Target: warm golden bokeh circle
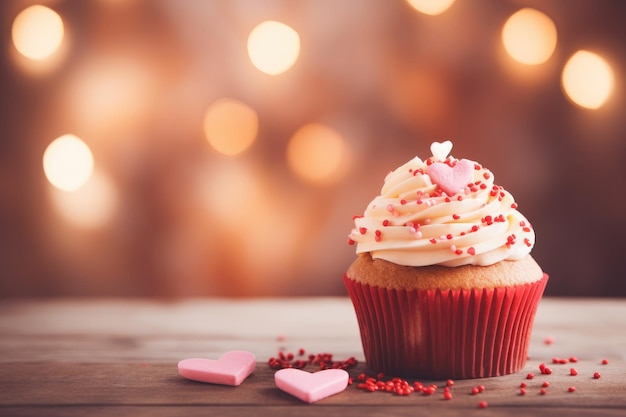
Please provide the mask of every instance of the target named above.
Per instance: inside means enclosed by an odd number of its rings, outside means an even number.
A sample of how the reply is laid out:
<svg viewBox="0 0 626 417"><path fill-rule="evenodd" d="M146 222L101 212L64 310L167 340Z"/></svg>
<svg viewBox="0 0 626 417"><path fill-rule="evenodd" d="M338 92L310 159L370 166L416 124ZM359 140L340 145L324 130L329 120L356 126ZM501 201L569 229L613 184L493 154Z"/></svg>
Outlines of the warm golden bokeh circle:
<svg viewBox="0 0 626 417"><path fill-rule="evenodd" d="M22 55L33 60L42 60L49 57L57 51L63 41L64 35L64 26L61 17L54 11L47 7L39 5L34 5L25 9L17 15L13 22L12 29L12 38L14 46Z"/></svg>
<svg viewBox="0 0 626 417"><path fill-rule="evenodd" d="M49 182L56 187L65 191L73 191L79 189L88 181L92 174L94 167L93 157L90 148L79 138L70 134L66 134L56 139L49 144L43 155L43 166L44 172Z"/></svg>
<svg viewBox="0 0 626 417"><path fill-rule="evenodd" d="M511 15L504 25L502 31L502 40L504 47L507 52L514 60L527 65L537 65L545 62L553 55L557 42L557 31L554 22L545 14L537 10L530 8L524 8Z"/></svg>
<svg viewBox="0 0 626 417"><path fill-rule="evenodd" d="M256 68L265 73L272 75L277 75L286 71L294 65L300 53L300 37L294 29L283 23L275 21L264 21L253 29L249 35L247 44L249 57Z"/></svg>
<svg viewBox="0 0 626 417"><path fill-rule="evenodd" d="M584 108L592 109L596 109L602 106L609 98L614 88L614 77L612 68L603 58L596 54L588 51L581 50L577 52L567 61L562 72L561 83L565 95L574 103Z"/></svg>
<svg viewBox="0 0 626 417"><path fill-rule="evenodd" d="M351 157L349 148L345 138L333 129L324 125L316 123L310 123L300 128L290 139L287 150L287 161L292 171L300 178L315 185L325 185L337 183L346 173L349 167Z"/></svg>
<svg viewBox="0 0 626 417"><path fill-rule="evenodd" d="M214 102L207 110L204 117L204 129L206 137L212 147L217 151L225 155L231 156L242 153L252 145L256 138L258 130L258 116L256 111L245 103L229 98L223 98Z"/></svg>

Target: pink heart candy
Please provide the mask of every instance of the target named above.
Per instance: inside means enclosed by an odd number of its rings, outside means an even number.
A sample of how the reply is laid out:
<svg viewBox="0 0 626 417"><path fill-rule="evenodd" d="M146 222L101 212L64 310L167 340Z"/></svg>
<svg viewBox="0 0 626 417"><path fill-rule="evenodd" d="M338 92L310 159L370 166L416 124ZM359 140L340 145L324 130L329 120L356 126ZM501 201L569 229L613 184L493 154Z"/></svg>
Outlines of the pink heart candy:
<svg viewBox="0 0 626 417"><path fill-rule="evenodd" d="M286 368L280 370L275 373L275 383L277 387L283 391L288 393L305 402L312 403L345 390L347 386L349 375L345 370L339 369L331 369L323 370L312 373L293 368Z"/></svg>
<svg viewBox="0 0 626 417"><path fill-rule="evenodd" d="M455 165L451 168L447 163L437 162L433 163L428 167L427 172L430 177L432 182L440 187L448 196L452 196L463 190L467 185L473 181L474 163L466 159L456 161Z"/></svg>
<svg viewBox="0 0 626 417"><path fill-rule="evenodd" d="M236 386L240 385L253 371L256 365L255 357L252 353L244 351L228 351L217 360L198 358L193 358L181 360L178 364L178 369L181 376L191 380L216 384Z"/></svg>

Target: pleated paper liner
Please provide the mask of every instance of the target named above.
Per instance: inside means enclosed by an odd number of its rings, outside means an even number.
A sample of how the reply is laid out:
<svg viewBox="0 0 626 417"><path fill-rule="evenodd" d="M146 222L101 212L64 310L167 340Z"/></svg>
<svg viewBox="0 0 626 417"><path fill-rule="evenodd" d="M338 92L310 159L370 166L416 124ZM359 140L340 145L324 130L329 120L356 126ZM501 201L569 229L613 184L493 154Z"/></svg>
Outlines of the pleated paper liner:
<svg viewBox="0 0 626 417"><path fill-rule="evenodd" d="M369 368L377 373L381 372L391 376L437 379L463 379L499 376L517 372L525 366L534 317L549 276L545 274L536 283L491 289L459 290L399 290L380 288L359 283L344 276L344 282L354 307L359 325L364 354Z"/></svg>

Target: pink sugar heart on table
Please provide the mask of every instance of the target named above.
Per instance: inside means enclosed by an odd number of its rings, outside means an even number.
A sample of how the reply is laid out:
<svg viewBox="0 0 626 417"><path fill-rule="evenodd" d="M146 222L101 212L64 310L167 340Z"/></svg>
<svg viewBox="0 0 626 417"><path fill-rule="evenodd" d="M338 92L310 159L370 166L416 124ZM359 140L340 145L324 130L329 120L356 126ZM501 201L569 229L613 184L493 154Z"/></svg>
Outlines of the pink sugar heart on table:
<svg viewBox="0 0 626 417"><path fill-rule="evenodd" d="M255 357L252 353L245 351L229 351L222 355L218 360L214 360L201 358L193 358L181 360L178 364L179 374L188 379L196 381L223 385L238 386L252 373L256 365Z"/></svg>
<svg viewBox="0 0 626 417"><path fill-rule="evenodd" d="M433 163L427 168L427 172L430 177L432 182L440 187L448 196L452 196L463 190L469 183L473 182L474 163L466 159L460 159L452 167L446 163L438 162Z"/></svg>
<svg viewBox="0 0 626 417"><path fill-rule="evenodd" d="M293 368L286 368L280 370L275 373L275 383L277 387L283 391L288 393L305 402L312 403L345 390L348 384L349 375L345 370L339 369L329 369L323 370L313 373Z"/></svg>

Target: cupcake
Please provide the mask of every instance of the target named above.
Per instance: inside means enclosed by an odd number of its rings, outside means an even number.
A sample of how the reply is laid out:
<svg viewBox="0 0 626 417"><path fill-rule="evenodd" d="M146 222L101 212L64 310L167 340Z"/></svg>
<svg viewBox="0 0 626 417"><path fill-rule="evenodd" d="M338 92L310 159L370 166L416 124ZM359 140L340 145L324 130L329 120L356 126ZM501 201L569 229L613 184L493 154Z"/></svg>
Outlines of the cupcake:
<svg viewBox="0 0 626 417"><path fill-rule="evenodd" d="M369 203L363 215L355 216L348 242L356 247L357 257L344 274L343 280L356 313L366 362L373 372L396 376L437 379L493 377L517 372L525 366L534 316L548 278L530 254L535 241L535 233L530 223L520 212L511 194L495 183L493 173L477 162L448 156L452 148L452 142L431 144L432 156L423 161L417 156L387 175L380 194Z"/></svg>

